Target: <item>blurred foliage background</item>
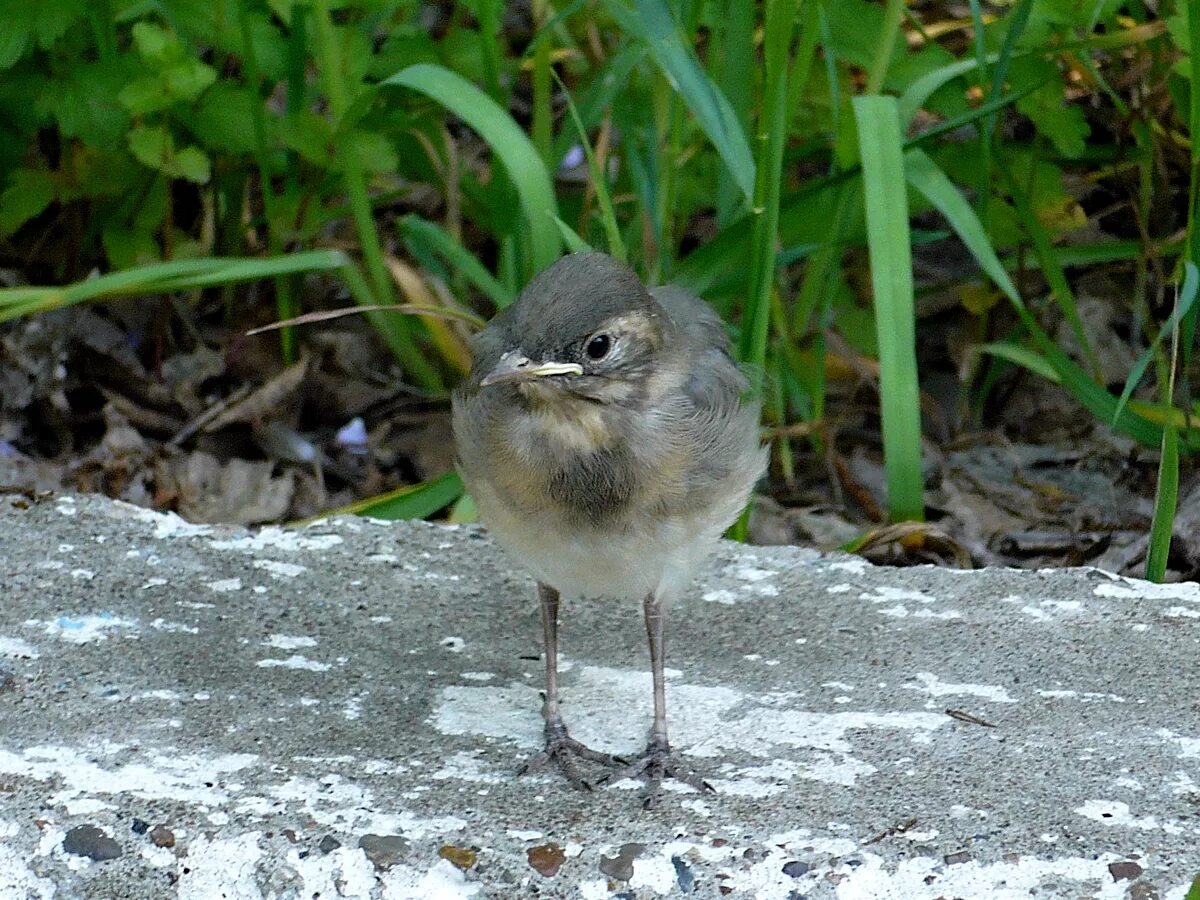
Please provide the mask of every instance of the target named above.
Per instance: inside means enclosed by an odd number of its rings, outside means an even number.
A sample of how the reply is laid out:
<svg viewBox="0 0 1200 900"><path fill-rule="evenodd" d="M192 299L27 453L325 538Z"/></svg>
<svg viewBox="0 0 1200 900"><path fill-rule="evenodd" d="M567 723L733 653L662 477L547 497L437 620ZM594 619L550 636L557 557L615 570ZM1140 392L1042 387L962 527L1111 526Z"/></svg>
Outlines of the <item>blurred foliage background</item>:
<svg viewBox="0 0 1200 900"><path fill-rule="evenodd" d="M70 484L202 518L279 521L345 505L384 516L471 515L453 470L445 418L447 392L469 365L469 333L563 251L594 247L624 258L650 283L679 282L720 309L762 391L773 472L749 532L757 540L813 540L902 560L1101 562L1163 578L1200 574L1199 495L1188 461L1200 442L1195 413L1198 228L1200 20L1185 0L1018 0L1003 3L841 0L461 0L97 0L0 3L0 322L0 476L23 489ZM301 323L250 338L247 329L300 316ZM318 314L352 304L364 317L327 319Z"/></svg>

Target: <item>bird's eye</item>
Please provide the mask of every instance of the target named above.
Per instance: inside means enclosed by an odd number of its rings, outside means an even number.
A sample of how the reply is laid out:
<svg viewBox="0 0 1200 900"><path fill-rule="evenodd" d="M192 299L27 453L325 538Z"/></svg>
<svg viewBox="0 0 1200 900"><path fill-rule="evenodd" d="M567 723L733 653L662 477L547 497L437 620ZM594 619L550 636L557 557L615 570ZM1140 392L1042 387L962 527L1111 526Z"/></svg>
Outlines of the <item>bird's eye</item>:
<svg viewBox="0 0 1200 900"><path fill-rule="evenodd" d="M612 343L611 338L606 334L601 333L594 336L589 340L585 348L585 352L590 359L596 361L602 360L609 354Z"/></svg>

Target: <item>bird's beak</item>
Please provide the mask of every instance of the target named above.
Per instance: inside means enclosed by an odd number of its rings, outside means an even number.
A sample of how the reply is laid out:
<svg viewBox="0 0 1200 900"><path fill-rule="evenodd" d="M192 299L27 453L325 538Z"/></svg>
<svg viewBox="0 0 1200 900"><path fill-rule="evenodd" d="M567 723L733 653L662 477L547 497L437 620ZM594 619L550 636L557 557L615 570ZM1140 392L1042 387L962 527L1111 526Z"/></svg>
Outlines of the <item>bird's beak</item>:
<svg viewBox="0 0 1200 900"><path fill-rule="evenodd" d="M484 377L480 383L483 388L496 384L529 381L546 376L567 375L583 375L583 368L575 363L563 363L551 361L536 363L514 351L510 351L502 356L493 370Z"/></svg>

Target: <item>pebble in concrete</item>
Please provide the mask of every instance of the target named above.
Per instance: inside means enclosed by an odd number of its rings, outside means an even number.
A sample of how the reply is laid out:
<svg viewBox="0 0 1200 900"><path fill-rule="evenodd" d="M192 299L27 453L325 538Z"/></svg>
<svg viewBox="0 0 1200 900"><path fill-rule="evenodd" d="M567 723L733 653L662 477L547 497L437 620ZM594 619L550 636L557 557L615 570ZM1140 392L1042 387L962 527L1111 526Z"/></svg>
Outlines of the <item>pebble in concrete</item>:
<svg viewBox="0 0 1200 900"><path fill-rule="evenodd" d="M68 831L62 841L62 849L68 854L87 858L99 862L118 858L124 854L120 844L98 827L91 825L78 825Z"/></svg>

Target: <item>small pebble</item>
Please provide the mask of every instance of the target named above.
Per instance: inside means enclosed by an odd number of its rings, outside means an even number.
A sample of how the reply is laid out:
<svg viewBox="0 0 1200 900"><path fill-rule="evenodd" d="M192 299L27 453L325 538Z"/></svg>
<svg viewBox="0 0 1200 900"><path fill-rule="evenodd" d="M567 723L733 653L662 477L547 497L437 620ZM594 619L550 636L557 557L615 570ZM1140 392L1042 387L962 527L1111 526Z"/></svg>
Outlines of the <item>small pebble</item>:
<svg viewBox="0 0 1200 900"><path fill-rule="evenodd" d="M565 851L556 844L545 844L528 848L526 852L528 864L544 877L549 878L557 874L565 860Z"/></svg>
<svg viewBox="0 0 1200 900"><path fill-rule="evenodd" d="M444 845L439 850L439 856L449 861L458 868L465 871L474 866L477 860L476 852L468 848L459 847L452 845Z"/></svg>
<svg viewBox="0 0 1200 900"><path fill-rule="evenodd" d="M332 835L326 835L319 843L318 848L322 854L326 855L341 847L341 843Z"/></svg>
<svg viewBox="0 0 1200 900"><path fill-rule="evenodd" d="M1143 869L1138 863L1127 860L1109 864L1108 869L1114 881L1128 880L1132 881L1137 879L1143 873Z"/></svg>
<svg viewBox="0 0 1200 900"><path fill-rule="evenodd" d="M175 836L171 830L164 825L157 825L149 834L151 840L156 846L164 848L170 848L174 847L176 841Z"/></svg>
<svg viewBox="0 0 1200 900"><path fill-rule="evenodd" d="M695 878L691 869L680 856L676 855L671 857L671 861L676 873L676 879L682 893L691 893L695 888Z"/></svg>
<svg viewBox="0 0 1200 900"><path fill-rule="evenodd" d="M633 875L633 862L645 849L645 845L638 843L626 843L619 848L618 853L615 857L602 857L599 866L602 873L617 881L629 881Z"/></svg>
<svg viewBox="0 0 1200 900"><path fill-rule="evenodd" d="M119 858L123 853L121 846L98 827L91 825L80 825L69 830L64 837L62 845L65 852L70 854L89 858L96 861L103 861Z"/></svg>
<svg viewBox="0 0 1200 900"><path fill-rule="evenodd" d="M368 834L362 836L359 841L359 846L372 862L377 870L385 871L394 866L409 849L408 841L400 835L382 835Z"/></svg>

